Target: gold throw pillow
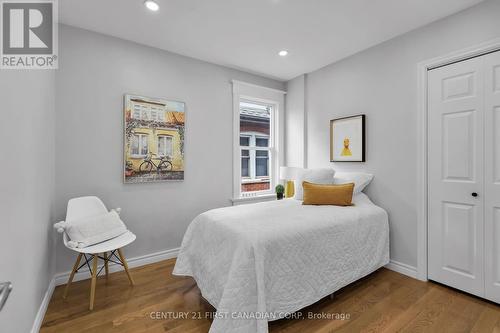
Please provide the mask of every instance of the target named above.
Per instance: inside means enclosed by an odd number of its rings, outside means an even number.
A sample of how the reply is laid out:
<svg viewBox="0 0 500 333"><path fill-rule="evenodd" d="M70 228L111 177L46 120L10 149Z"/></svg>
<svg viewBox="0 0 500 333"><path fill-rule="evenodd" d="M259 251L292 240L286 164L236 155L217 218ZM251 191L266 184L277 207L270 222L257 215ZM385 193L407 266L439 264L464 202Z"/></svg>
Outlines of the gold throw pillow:
<svg viewBox="0 0 500 333"><path fill-rule="evenodd" d="M347 206L351 206L354 187L354 183L338 184L315 184L304 181L302 184L303 188L303 205L328 205Z"/></svg>

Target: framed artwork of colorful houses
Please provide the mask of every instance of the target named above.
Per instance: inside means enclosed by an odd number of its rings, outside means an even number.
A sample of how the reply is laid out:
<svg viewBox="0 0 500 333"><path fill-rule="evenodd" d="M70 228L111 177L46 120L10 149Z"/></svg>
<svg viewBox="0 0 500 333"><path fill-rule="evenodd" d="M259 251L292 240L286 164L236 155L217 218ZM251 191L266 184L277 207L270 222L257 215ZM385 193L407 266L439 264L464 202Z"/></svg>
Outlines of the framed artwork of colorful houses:
<svg viewBox="0 0 500 333"><path fill-rule="evenodd" d="M330 120L330 162L365 162L365 115L356 115L358 116L352 116Z"/></svg>
<svg viewBox="0 0 500 333"><path fill-rule="evenodd" d="M142 183L164 181L176 181L184 179L184 141L185 119L185 104L181 102L127 94L124 99L124 183Z"/></svg>

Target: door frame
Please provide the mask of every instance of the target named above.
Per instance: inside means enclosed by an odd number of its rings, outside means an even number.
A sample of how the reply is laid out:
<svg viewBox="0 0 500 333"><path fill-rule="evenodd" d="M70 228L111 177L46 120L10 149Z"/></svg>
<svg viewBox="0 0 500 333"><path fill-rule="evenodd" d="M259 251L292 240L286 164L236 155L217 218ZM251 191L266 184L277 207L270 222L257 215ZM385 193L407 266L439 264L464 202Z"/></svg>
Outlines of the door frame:
<svg viewBox="0 0 500 333"><path fill-rule="evenodd" d="M457 62L484 55L496 51L500 51L500 37L486 42L442 56L423 61L417 64L418 86L417 142L417 249L417 279L424 281L428 281L428 202L429 198L428 193L428 71L435 68L445 66Z"/></svg>

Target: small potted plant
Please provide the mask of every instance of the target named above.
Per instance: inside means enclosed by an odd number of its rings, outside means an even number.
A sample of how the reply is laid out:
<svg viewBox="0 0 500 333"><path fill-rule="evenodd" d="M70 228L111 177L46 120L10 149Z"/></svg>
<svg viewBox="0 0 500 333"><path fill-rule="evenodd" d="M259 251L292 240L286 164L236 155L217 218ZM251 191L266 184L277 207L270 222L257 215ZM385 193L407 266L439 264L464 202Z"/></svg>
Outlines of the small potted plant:
<svg viewBox="0 0 500 333"><path fill-rule="evenodd" d="M127 161L126 163L125 170L125 175L128 177L132 176L134 174L133 165L131 161Z"/></svg>
<svg viewBox="0 0 500 333"><path fill-rule="evenodd" d="M285 189L283 185L279 184L275 187L276 194L277 196L277 200L280 200L284 198L284 193Z"/></svg>

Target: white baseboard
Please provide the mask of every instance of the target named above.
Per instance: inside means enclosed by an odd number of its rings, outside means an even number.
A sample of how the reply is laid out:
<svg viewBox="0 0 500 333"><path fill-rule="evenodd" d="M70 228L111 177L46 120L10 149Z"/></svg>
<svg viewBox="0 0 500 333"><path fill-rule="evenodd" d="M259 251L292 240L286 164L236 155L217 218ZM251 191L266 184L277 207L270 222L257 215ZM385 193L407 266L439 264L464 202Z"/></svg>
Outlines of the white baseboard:
<svg viewBox="0 0 500 333"><path fill-rule="evenodd" d="M386 268L393 271L397 272L410 277L417 279L417 268L413 266L409 265L393 260L392 260L384 267Z"/></svg>
<svg viewBox="0 0 500 333"><path fill-rule="evenodd" d="M48 287L41 304L35 318L31 331L31 333L38 333L40 329L43 322L44 317L52 296L53 292L55 288L55 280L53 277L49 283Z"/></svg>
<svg viewBox="0 0 500 333"><path fill-rule="evenodd" d="M169 259L176 258L180 249L181 248L176 248L145 255L131 258L127 258L128 267L132 268L141 266ZM68 272L57 273L54 278L56 286L62 285L67 283L71 271L66 271ZM75 274L73 281L78 281L88 279L90 278L90 274L88 268L82 267L79 272ZM109 271L110 273L119 271L123 269L121 265L110 263L109 266ZM102 266L101 264L98 268L98 271Z"/></svg>

